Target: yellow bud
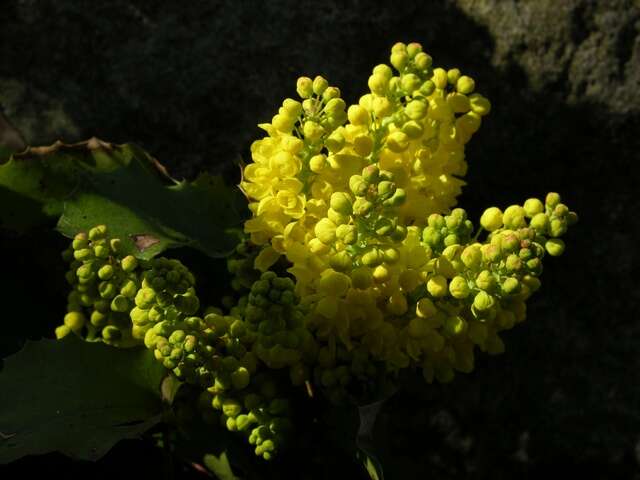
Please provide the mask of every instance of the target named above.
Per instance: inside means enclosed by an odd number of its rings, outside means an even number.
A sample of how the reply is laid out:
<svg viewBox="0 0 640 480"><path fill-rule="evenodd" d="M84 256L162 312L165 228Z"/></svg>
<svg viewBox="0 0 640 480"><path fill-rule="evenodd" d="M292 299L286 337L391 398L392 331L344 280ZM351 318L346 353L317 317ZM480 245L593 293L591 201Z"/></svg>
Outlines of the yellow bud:
<svg viewBox="0 0 640 480"><path fill-rule="evenodd" d="M374 74L369 77L368 81L368 85L371 92L375 94L380 96L384 96L387 90L388 86L388 78L381 74Z"/></svg>
<svg viewBox="0 0 640 480"><path fill-rule="evenodd" d="M462 94L467 95L472 93L475 88L475 82L470 76L463 75L458 78L456 82L456 90Z"/></svg>
<svg viewBox="0 0 640 480"><path fill-rule="evenodd" d="M308 139L313 142L319 140L325 132L324 128L316 122L312 121L306 121L303 128L303 133L306 139Z"/></svg>
<svg viewBox="0 0 640 480"><path fill-rule="evenodd" d="M373 111L377 118L385 117L391 114L393 109L393 106L389 100L385 97L378 97L373 100L372 107Z"/></svg>
<svg viewBox="0 0 640 480"><path fill-rule="evenodd" d="M424 318L429 318L434 316L438 311L435 305L430 299L426 298L422 298L417 302L416 307L416 313L419 317Z"/></svg>
<svg viewBox="0 0 640 480"><path fill-rule="evenodd" d="M330 244L334 242L336 237L336 226L331 220L327 218L323 218L318 222L314 228L314 232L316 236L321 242L326 244Z"/></svg>
<svg viewBox="0 0 640 480"><path fill-rule="evenodd" d="M488 99L479 94L470 94L469 98L471 105L471 110L481 116L487 115L491 109L491 105Z"/></svg>
<svg viewBox="0 0 640 480"><path fill-rule="evenodd" d="M326 166L326 156L322 154L319 154L312 157L309 161L309 166L311 170L315 173L320 173Z"/></svg>
<svg viewBox="0 0 640 480"><path fill-rule="evenodd" d="M465 95L458 93L453 93L447 96L447 102L452 109L456 113L467 113L470 109L470 103L469 99Z"/></svg>
<svg viewBox="0 0 640 480"><path fill-rule="evenodd" d="M61 325L55 328L55 335L58 340L63 338L72 332L72 330L67 326L65 325Z"/></svg>
<svg viewBox="0 0 640 480"><path fill-rule="evenodd" d="M375 74L383 76L385 79L389 80L393 76L393 72L392 70L388 65L384 64L379 64L374 67L372 73Z"/></svg>
<svg viewBox="0 0 640 480"><path fill-rule="evenodd" d="M447 293L447 281L445 277L441 275L435 275L430 278L427 283L427 290L432 296L437 298L445 296Z"/></svg>
<svg viewBox="0 0 640 480"><path fill-rule="evenodd" d="M416 121L410 120L403 125L402 130L408 137L412 139L416 139L420 137L423 133L424 129L422 125Z"/></svg>
<svg viewBox="0 0 640 480"><path fill-rule="evenodd" d="M435 68L433 71L433 75L432 80L435 85L437 89L444 89L447 85L448 82L447 73L444 69L440 68Z"/></svg>
<svg viewBox="0 0 640 480"><path fill-rule="evenodd" d="M502 211L496 207L492 207L485 210L481 217L480 222L481 226L485 229L489 231L494 231L502 227L502 220L503 216Z"/></svg>
<svg viewBox="0 0 640 480"><path fill-rule="evenodd" d="M313 83L311 79L307 77L300 77L297 81L296 89L298 94L301 98L306 99L310 97L313 93Z"/></svg>
<svg viewBox="0 0 640 480"><path fill-rule="evenodd" d="M406 93L411 94L421 86L421 81L419 77L412 73L402 75L400 82L400 86Z"/></svg>
<svg viewBox="0 0 640 480"><path fill-rule="evenodd" d="M414 100L409 102L405 108L405 112L410 119L415 120L419 120L425 117L427 113L427 104L420 100Z"/></svg>
<svg viewBox="0 0 640 480"><path fill-rule="evenodd" d="M535 198L530 198L525 201L524 206L523 206L527 217L532 218L538 214L544 212L544 205L539 199Z"/></svg>
<svg viewBox="0 0 640 480"><path fill-rule="evenodd" d="M387 281L391 278L391 273L387 267L383 265L379 265L373 269L373 276L374 280L378 282L383 283Z"/></svg>
<svg viewBox="0 0 640 480"><path fill-rule="evenodd" d="M409 60L408 56L406 51L396 51L391 54L390 58L390 62L399 72L403 70L406 66Z"/></svg>
<svg viewBox="0 0 640 480"><path fill-rule="evenodd" d="M347 113L349 121L354 125L368 125L369 121L369 114L366 109L359 105L351 105L349 108Z"/></svg>
<svg viewBox="0 0 640 480"><path fill-rule="evenodd" d="M466 332L467 328L467 322L460 316L455 316L451 317L447 317L444 323L444 333L451 337L460 335Z"/></svg>
<svg viewBox="0 0 640 480"><path fill-rule="evenodd" d="M394 152L398 153L402 152L408 148L409 144L409 138L404 132L400 131L396 131L388 135L386 144L388 148Z"/></svg>
<svg viewBox="0 0 640 480"><path fill-rule="evenodd" d="M345 139L340 131L336 130L329 135L325 140L325 145L329 151L334 153L340 151L343 147L345 143Z"/></svg>
<svg viewBox="0 0 640 480"><path fill-rule="evenodd" d="M518 205L510 205L504 212L502 219L505 227L513 230L517 229L526 225L525 220L525 212L524 208Z"/></svg>
<svg viewBox="0 0 640 480"><path fill-rule="evenodd" d="M451 296L457 299L464 299L470 294L470 290L466 279L461 276L455 276L451 281L449 285L449 289Z"/></svg>
<svg viewBox="0 0 640 480"><path fill-rule="evenodd" d="M349 222L349 216L345 215L342 214L331 208L329 208L327 212L327 216L336 226L345 224Z"/></svg>
<svg viewBox="0 0 640 480"><path fill-rule="evenodd" d="M281 114L276 114L272 119L272 124L274 128L279 131L285 133L290 133L293 128L295 120L288 116Z"/></svg>
<svg viewBox="0 0 640 480"><path fill-rule="evenodd" d="M330 207L334 210L338 212L343 215L350 215L352 212L352 201L350 196L345 192L334 192L331 197L330 202Z"/></svg>
<svg viewBox="0 0 640 480"><path fill-rule="evenodd" d="M312 88L313 88L313 92L317 95L322 95L324 92L328 87L328 83L326 79L324 77L320 76L316 76L313 81Z"/></svg>
<svg viewBox="0 0 640 480"><path fill-rule="evenodd" d="M460 78L461 77L461 73L459 69L455 68L447 70L447 80L449 84L455 85L456 83Z"/></svg>

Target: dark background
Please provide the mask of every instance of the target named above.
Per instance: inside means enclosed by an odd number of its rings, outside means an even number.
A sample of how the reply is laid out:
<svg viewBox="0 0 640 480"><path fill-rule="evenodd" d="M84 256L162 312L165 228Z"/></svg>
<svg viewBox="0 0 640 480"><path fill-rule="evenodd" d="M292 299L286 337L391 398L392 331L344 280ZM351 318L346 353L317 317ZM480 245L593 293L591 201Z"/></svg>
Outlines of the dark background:
<svg viewBox="0 0 640 480"><path fill-rule="evenodd" d="M420 41L438 66L459 68L476 79L477 89L491 100L494 109L467 148L468 184L459 202L475 217L488 205L504 206L556 190L581 219L567 237L568 249L563 257L546 259L542 290L529 301L528 321L505 336L506 354L479 360L477 370L446 386L410 387L387 403L378 423L378 435L386 439L385 454L410 467L402 478L539 478L563 472L576 478L640 478L640 333L637 242L639 201L636 187L640 147L640 4L630 0L472 0L368 2L250 1L4 0L0 6L0 108L30 145L48 144L59 138L71 142L95 136L118 143L133 141L148 149L178 177L192 178L200 171L222 172L233 180L239 159L247 161L250 143L261 135L255 124L270 120L283 98L294 95L297 76L323 74L350 104L364 93L371 67L386 60L395 41ZM51 471L97 476L161 474L161 455L138 440L118 446L97 465L75 463L54 455L21 461L4 471L24 474ZM21 249L5 231L3 262L17 289L31 281L34 271L25 276L23 265L38 265L26 239ZM34 309L50 314L55 300L41 297ZM13 328L11 341L44 333ZM16 324L15 319L5 318L3 324ZM331 476L342 479L338 467Z"/></svg>

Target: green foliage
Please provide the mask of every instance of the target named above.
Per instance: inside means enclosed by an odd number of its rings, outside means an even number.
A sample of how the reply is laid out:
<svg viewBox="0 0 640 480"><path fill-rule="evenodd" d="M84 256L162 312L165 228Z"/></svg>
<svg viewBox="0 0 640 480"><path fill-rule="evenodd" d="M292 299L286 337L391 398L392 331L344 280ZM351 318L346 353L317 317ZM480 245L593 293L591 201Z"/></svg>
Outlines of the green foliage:
<svg viewBox="0 0 640 480"><path fill-rule="evenodd" d="M96 460L103 456L116 442L142 434L161 420L162 404L160 397L160 385L165 371L154 359L149 351L142 349L115 349L102 344L85 342L72 335L60 341L44 340L27 343L22 351L6 359L4 368L0 375L0 433L0 463L8 463L23 456L58 451L77 459Z"/></svg>
<svg viewBox="0 0 640 480"><path fill-rule="evenodd" d="M107 225L110 231L123 239L123 251L141 258L150 258L168 248L183 246L196 248L211 256L221 256L233 248L233 237L226 230L239 225L242 218L239 192L225 185L221 178L204 174L192 182L173 180L156 160L134 144L114 145L95 139L72 145L57 143L49 147L31 148L23 153L13 155L0 169L0 197L4 200L0 208L0 221L23 229L41 224L49 217L59 218L58 230L70 237L99 223Z"/></svg>

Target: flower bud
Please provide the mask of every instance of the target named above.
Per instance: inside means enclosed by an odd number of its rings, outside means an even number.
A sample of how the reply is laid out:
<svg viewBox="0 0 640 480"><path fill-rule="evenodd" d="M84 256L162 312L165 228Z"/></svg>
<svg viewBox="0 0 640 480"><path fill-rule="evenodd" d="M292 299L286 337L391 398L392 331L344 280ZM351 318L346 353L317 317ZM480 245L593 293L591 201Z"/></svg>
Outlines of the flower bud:
<svg viewBox="0 0 640 480"><path fill-rule="evenodd" d="M481 291L474 296L473 306L477 311L481 312L485 312L491 309L495 305L495 301L493 297L484 291Z"/></svg>
<svg viewBox="0 0 640 480"><path fill-rule="evenodd" d="M435 68L433 71L433 75L432 80L436 88L440 89L444 89L447 85L448 82L447 73L444 69L440 68Z"/></svg>
<svg viewBox="0 0 640 480"><path fill-rule="evenodd" d="M379 180L379 175L380 171L377 165L369 165L362 170L362 179L369 184L376 184Z"/></svg>
<svg viewBox="0 0 640 480"><path fill-rule="evenodd" d="M492 207L485 210L481 217L480 222L481 226L485 229L489 231L494 231L502 227L503 215L500 209L496 207Z"/></svg>
<svg viewBox="0 0 640 480"><path fill-rule="evenodd" d="M365 195L367 190L367 184L364 180L362 176L358 175L352 175L349 180L349 186L352 193L356 196L361 197Z"/></svg>
<svg viewBox="0 0 640 480"><path fill-rule="evenodd" d="M354 288L362 289L366 289L370 287L373 282L373 278L372 273L370 269L366 267L359 267L351 272L352 284Z"/></svg>
<svg viewBox="0 0 640 480"><path fill-rule="evenodd" d="M552 237L557 237L561 236L565 234L567 230L567 225L566 221L556 218L550 221L549 232Z"/></svg>
<svg viewBox="0 0 640 480"><path fill-rule="evenodd" d="M433 81L431 80L427 80L421 85L420 90L419 90L421 94L425 96L429 96L434 92L436 87Z"/></svg>
<svg viewBox="0 0 640 480"><path fill-rule="evenodd" d="M561 256L565 249L564 241L558 238L553 238L548 240L545 244L545 249L550 255L555 256Z"/></svg>
<svg viewBox="0 0 640 480"><path fill-rule="evenodd" d="M475 113L481 116L487 115L491 109L491 105L488 99L479 94L475 93L468 96L471 104L471 110Z"/></svg>
<svg viewBox="0 0 640 480"><path fill-rule="evenodd" d="M129 256L124 257L121 262L121 267L123 271L129 273L133 271L137 268L138 264L138 263L137 259L133 256L131 255L127 255Z"/></svg>
<svg viewBox="0 0 640 480"><path fill-rule="evenodd" d="M369 77L368 82L368 86L372 93L380 96L384 96L387 91L389 83L389 78L386 78L383 74L375 73Z"/></svg>
<svg viewBox="0 0 640 480"><path fill-rule="evenodd" d="M334 192L331 197L330 202L330 207L334 210L341 214L346 216L351 215L352 211L352 204L350 196L344 192Z"/></svg>
<svg viewBox="0 0 640 480"><path fill-rule="evenodd" d="M427 290L432 296L437 298L445 296L447 292L447 281L445 277L441 275L435 275L430 278L427 283Z"/></svg>
<svg viewBox="0 0 640 480"><path fill-rule="evenodd" d="M331 267L335 270L339 272L345 272L351 270L353 265L351 257L347 251L341 251L332 256L329 262Z"/></svg>
<svg viewBox="0 0 640 480"><path fill-rule="evenodd" d="M465 75L461 75L455 83L457 91L462 94L466 95L470 94L474 91L475 87L475 81L470 77Z"/></svg>
<svg viewBox="0 0 640 480"><path fill-rule="evenodd" d="M517 293L520 289L520 284L517 278L513 277L507 277L501 286L502 292L508 295Z"/></svg>
<svg viewBox="0 0 640 480"><path fill-rule="evenodd" d="M412 73L408 73L401 76L400 81L400 86L403 91L410 95L421 86L421 79L416 75Z"/></svg>
<svg viewBox="0 0 640 480"><path fill-rule="evenodd" d="M559 194L554 192L551 192L546 195L545 202L546 206L552 209L561 202L561 198Z"/></svg>
<svg viewBox="0 0 640 480"><path fill-rule="evenodd" d="M315 142L319 140L325 132L324 128L316 122L310 120L305 122L303 130L304 137L312 142Z"/></svg>
<svg viewBox="0 0 640 480"><path fill-rule="evenodd" d="M467 322L460 316L450 316L445 319L443 327L443 331L447 336L452 337L460 335L467 331Z"/></svg>
<svg viewBox="0 0 640 480"><path fill-rule="evenodd" d="M452 297L459 299L463 299L467 297L470 293L470 289L467 281L464 277L460 276L455 276L451 281L449 285L449 291Z"/></svg>
<svg viewBox="0 0 640 480"><path fill-rule="evenodd" d="M363 254L361 260L363 265L370 267L374 267L380 265L384 261L384 257L381 251L376 248L374 248Z"/></svg>
<svg viewBox="0 0 640 480"><path fill-rule="evenodd" d="M523 207L525 211L526 216L530 218L534 217L538 214L544 212L544 206L540 200L536 198L528 198L525 202Z"/></svg>
<svg viewBox="0 0 640 480"><path fill-rule="evenodd" d="M538 213L533 216L530 222L530 227L534 229L539 233L545 235L549 227L549 220L548 216L544 213Z"/></svg>
<svg viewBox="0 0 640 480"><path fill-rule="evenodd" d="M318 75L314 79L312 85L313 93L317 95L321 96L328 87L328 83L327 80L323 77Z"/></svg>
<svg viewBox="0 0 640 480"><path fill-rule="evenodd" d="M343 224L338 226L336 230L336 234L337 238L347 245L353 244L357 241L358 235L357 227L354 225L349 225Z"/></svg>
<svg viewBox="0 0 640 480"><path fill-rule="evenodd" d="M351 105L347 112L348 118L350 123L354 125L369 125L369 113L366 109L359 105Z"/></svg>
<svg viewBox="0 0 640 480"><path fill-rule="evenodd" d="M66 314L64 318L64 326L65 326L72 331L77 333L82 329L85 324L86 319L83 313L79 311L71 311Z"/></svg>
<svg viewBox="0 0 640 480"><path fill-rule="evenodd" d="M365 216L370 213L373 208L373 203L369 201L364 198L357 198L353 204L353 213L358 216Z"/></svg>
<svg viewBox="0 0 640 480"><path fill-rule="evenodd" d="M384 199L390 198L394 194L396 190L396 186L394 182L384 180L378 183L378 187L377 189L379 198Z"/></svg>
<svg viewBox="0 0 640 480"><path fill-rule="evenodd" d="M316 173L320 173L325 168L326 164L326 156L322 154L319 154L312 157L309 161L309 167L312 172Z"/></svg>
<svg viewBox="0 0 640 480"><path fill-rule="evenodd" d="M409 102L405 108L405 112L411 120L420 120L426 116L427 112L427 104L420 100L414 100Z"/></svg>
<svg viewBox="0 0 640 480"><path fill-rule="evenodd" d="M502 220L506 228L509 228L515 230L526 225L525 219L525 212L522 206L516 205L510 205L504 212Z"/></svg>
<svg viewBox="0 0 640 480"><path fill-rule="evenodd" d="M487 270L482 270L478 275L475 280L476 286L482 290L487 291L491 291L494 287L496 282L494 277L492 273Z"/></svg>
<svg viewBox="0 0 640 480"><path fill-rule="evenodd" d="M344 146L345 142L345 138L340 131L336 130L329 135L325 140L325 145L330 152L335 153L339 152Z"/></svg>
<svg viewBox="0 0 640 480"><path fill-rule="evenodd" d="M419 70L424 71L430 68L432 64L432 57L425 52L421 52L416 55L414 59L414 63Z"/></svg>
<svg viewBox="0 0 640 480"><path fill-rule="evenodd" d="M461 259L465 266L471 269L474 269L480 266L482 259L482 255L479 247L475 245L470 245L465 248L461 254Z"/></svg>
<svg viewBox="0 0 640 480"><path fill-rule="evenodd" d="M398 51L392 53L390 57L390 63L400 72L405 68L408 63L409 59L408 54L404 51Z"/></svg>
<svg viewBox="0 0 640 480"><path fill-rule="evenodd" d="M313 93L313 83L311 79L307 77L300 77L297 81L296 89L298 94L301 98L306 99L310 97Z"/></svg>
<svg viewBox="0 0 640 480"><path fill-rule="evenodd" d="M416 139L420 137L423 133L424 129L422 125L416 121L410 120L404 124L402 128L402 132L406 134L410 139Z"/></svg>

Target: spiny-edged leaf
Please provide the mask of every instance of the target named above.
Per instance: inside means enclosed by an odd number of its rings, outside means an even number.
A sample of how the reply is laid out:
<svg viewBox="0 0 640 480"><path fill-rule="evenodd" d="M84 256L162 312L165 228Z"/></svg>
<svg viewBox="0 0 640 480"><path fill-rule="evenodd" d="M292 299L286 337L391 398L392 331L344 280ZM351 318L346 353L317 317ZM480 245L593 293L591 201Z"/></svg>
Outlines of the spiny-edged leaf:
<svg viewBox="0 0 640 480"><path fill-rule="evenodd" d="M241 225L243 204L239 190L225 185L221 178L204 174L193 182L178 182L170 178L163 166L141 149L133 144L114 145L95 139L69 146L58 142L50 147L29 148L25 152L13 155L8 162L0 166L0 191L8 192L13 201L0 206L0 222L15 225L15 218L24 218L24 226L34 225L43 220L43 214L39 218L26 214L35 210L53 218L59 218L58 230L70 237L81 231L85 231L98 224L106 224L112 236L121 238L125 252L144 258L150 258L168 248L186 246L196 248L213 257L224 255L234 246L234 238L227 229Z"/></svg>
<svg viewBox="0 0 640 480"><path fill-rule="evenodd" d="M218 456L211 454L205 454L203 462L206 467L221 480L241 480L233 472L225 451Z"/></svg>
<svg viewBox="0 0 640 480"><path fill-rule="evenodd" d="M97 343L85 342L71 335L60 341L47 339L27 343L21 351L5 360L4 368L0 374L0 462L7 463L27 455L59 451L76 459L95 460L101 457L119 440L138 436L160 421L163 403L160 398L160 384L166 371L153 357L150 351L142 348L120 349Z"/></svg>

